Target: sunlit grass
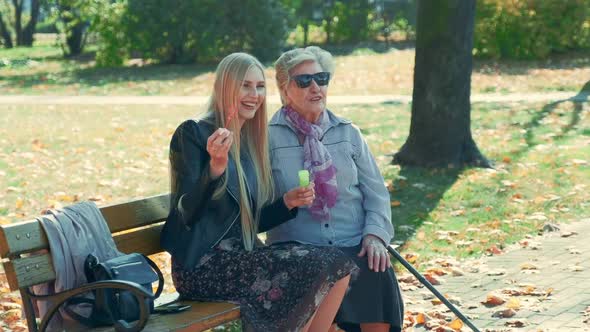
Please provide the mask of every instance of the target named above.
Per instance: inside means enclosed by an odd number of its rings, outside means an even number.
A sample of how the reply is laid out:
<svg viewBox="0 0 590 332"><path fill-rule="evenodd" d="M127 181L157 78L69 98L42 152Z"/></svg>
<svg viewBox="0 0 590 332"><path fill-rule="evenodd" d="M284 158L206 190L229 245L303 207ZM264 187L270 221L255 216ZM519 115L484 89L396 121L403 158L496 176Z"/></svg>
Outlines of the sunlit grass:
<svg viewBox="0 0 590 332"><path fill-rule="evenodd" d="M450 169L404 169L390 164L391 154L399 149L407 136L410 120L410 105L360 105L335 107L335 112L354 121L361 129L382 170L391 193L393 220L396 231L395 241L403 245L402 251L420 254L419 264L439 255L462 257L480 255L494 246L500 249L523 238L525 234L534 233L546 222L564 222L588 216L590 207L590 170L589 166L590 144L588 112L590 108L587 104L562 103L550 111L543 111L543 105L475 104L472 112L474 137L482 152L495 163L495 169L468 169L461 172ZM67 205L77 200L92 199L104 204L157 194L168 191L168 142L176 126L186 118L197 115L198 109L191 107L161 106L0 106L0 188L7 188L0 192L0 222L4 223L36 217L45 208Z"/></svg>
<svg viewBox="0 0 590 332"><path fill-rule="evenodd" d="M64 59L60 48L54 43L43 42L40 46L31 48L0 49L0 60L13 65L0 67L0 90L3 94L60 95L206 95L210 92L215 64L186 65L150 65L150 62L135 61L122 68L95 68L93 58L94 45L89 45L87 54L69 59ZM542 61L513 61L475 60L472 77L472 93L539 93L561 91L577 92L587 82L590 75L590 60L587 55L575 53L565 56L558 56ZM414 61L414 49L393 49L379 53L367 48L352 49L335 57L336 70L329 92L334 95L368 95L399 94L408 95L412 93ZM274 69L269 61L266 72L269 94L278 94L274 80Z"/></svg>

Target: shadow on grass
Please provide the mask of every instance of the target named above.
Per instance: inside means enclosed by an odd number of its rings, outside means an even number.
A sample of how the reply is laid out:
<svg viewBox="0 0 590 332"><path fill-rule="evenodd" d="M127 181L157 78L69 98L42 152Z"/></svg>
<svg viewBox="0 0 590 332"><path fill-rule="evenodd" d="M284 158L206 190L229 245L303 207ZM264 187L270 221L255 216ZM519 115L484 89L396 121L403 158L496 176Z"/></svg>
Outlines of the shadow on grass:
<svg viewBox="0 0 590 332"><path fill-rule="evenodd" d="M514 152L514 157L519 158L540 143L535 135L535 130L542 126L542 121L555 112L559 105L566 102L572 102L574 106L573 110L569 116L570 118L568 123L562 127L560 132L552 136L553 141L557 141L563 139L570 131L574 129L581 119L581 113L583 109L583 103L589 101L590 89L590 81L588 81L577 94L569 98L555 101L547 104L542 108L540 112L534 114L534 115L530 121L524 125L519 123L515 124L523 127L525 131L524 137L526 142L526 146L519 150Z"/></svg>
<svg viewBox="0 0 590 332"><path fill-rule="evenodd" d="M415 47L415 41L411 40L405 41L389 41L388 43L382 42L364 42L352 44L343 44L321 45L317 45L319 46L336 56L337 55L339 56L355 54L387 53L393 49L399 50L414 49Z"/></svg>
<svg viewBox="0 0 590 332"><path fill-rule="evenodd" d="M40 72L33 74L13 75L6 77L0 77L0 82L4 81L6 85L24 88L31 88L39 84L49 85L54 87L67 86L76 83L89 87L98 87L113 83L129 82L138 83L146 81L172 81L180 79L190 79L201 74L214 71L215 65L147 65L149 66L137 67L101 68L90 67L92 68L72 69L58 74L51 72ZM56 80L54 76L60 76Z"/></svg>
<svg viewBox="0 0 590 332"><path fill-rule="evenodd" d="M547 69L551 70L568 69L574 69L590 65L590 59L586 52L577 52L574 51L563 54L551 55L548 59L540 60L515 60L505 59L501 60L480 58L474 58L473 69L474 73L493 75L526 75L532 70Z"/></svg>
<svg viewBox="0 0 590 332"><path fill-rule="evenodd" d="M459 169L432 169L404 166L400 171L397 178L393 183L393 189L390 193L392 205L392 219L395 229L394 244L403 244L414 235L417 230L429 219L429 213L436 208L447 190L455 183L462 171ZM398 206L396 202L401 202Z"/></svg>

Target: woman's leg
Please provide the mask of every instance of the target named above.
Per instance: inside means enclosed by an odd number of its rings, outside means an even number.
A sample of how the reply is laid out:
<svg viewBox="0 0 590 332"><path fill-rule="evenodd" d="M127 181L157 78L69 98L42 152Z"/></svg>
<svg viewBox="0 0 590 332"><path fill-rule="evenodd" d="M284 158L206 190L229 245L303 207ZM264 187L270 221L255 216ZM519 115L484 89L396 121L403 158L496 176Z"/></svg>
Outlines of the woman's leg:
<svg viewBox="0 0 590 332"><path fill-rule="evenodd" d="M350 279L350 275L349 275L337 281L327 294L318 308L312 317L302 330L302 332L324 332L329 330L332 324L349 284Z"/></svg>
<svg viewBox="0 0 590 332"><path fill-rule="evenodd" d="M390 330L390 324L388 323L362 323L360 324L361 330L363 332L389 332Z"/></svg>

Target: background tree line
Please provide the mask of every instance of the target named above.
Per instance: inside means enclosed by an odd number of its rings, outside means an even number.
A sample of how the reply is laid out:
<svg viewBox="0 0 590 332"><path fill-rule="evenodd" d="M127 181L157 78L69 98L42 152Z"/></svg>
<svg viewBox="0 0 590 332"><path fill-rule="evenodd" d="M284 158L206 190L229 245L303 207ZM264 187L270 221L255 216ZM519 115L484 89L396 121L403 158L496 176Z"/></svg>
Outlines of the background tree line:
<svg viewBox="0 0 590 332"><path fill-rule="evenodd" d="M357 45L364 42L389 41L393 32L411 40L415 37L417 0L133 0L0 0L0 46L7 48L32 45L35 31L58 33L65 57L82 53L89 38L97 45L97 64L105 66L122 65L126 59L133 57L149 58L162 63L212 62L229 52L240 50L252 53L264 60L273 58L289 44L304 45L312 43ZM553 53L590 48L590 0L479 0L476 7L473 53L477 56L503 58L541 58Z"/></svg>

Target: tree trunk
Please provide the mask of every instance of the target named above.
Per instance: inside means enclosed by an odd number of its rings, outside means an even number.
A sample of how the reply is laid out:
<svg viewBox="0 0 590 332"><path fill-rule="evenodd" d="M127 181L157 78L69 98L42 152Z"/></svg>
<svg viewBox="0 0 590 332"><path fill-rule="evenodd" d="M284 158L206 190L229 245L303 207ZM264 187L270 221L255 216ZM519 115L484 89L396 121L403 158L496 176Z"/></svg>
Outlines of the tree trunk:
<svg viewBox="0 0 590 332"><path fill-rule="evenodd" d="M356 43L361 42L365 40L367 36L368 25L368 21L367 17L369 12L369 4L367 0L363 0L359 1L355 1L350 5L349 9L355 13L351 18L352 32L350 41Z"/></svg>
<svg viewBox="0 0 590 332"><path fill-rule="evenodd" d="M67 52L66 56L70 57L75 56L81 54L84 46L84 35L86 27L85 23L80 21L79 17L77 17L74 9L69 5L61 3L59 7L60 13L60 17L63 22L66 29L65 29ZM76 24L72 24L72 23L76 21Z"/></svg>
<svg viewBox="0 0 590 332"><path fill-rule="evenodd" d="M83 23L79 23L74 26L71 29L67 34L66 39L66 43L69 51L68 56L73 56L78 55L82 53L83 47L84 33L85 27Z"/></svg>
<svg viewBox="0 0 590 332"><path fill-rule="evenodd" d="M2 15L0 12L0 36L2 39L5 48L13 48L13 45L11 37L7 27L2 17Z"/></svg>
<svg viewBox="0 0 590 332"><path fill-rule="evenodd" d="M328 44L329 45L331 41L332 27L332 17L328 17L326 21L326 29L325 27L326 34L326 44Z"/></svg>
<svg viewBox="0 0 590 332"><path fill-rule="evenodd" d="M475 0L449 0L441 1L419 0L412 110L409 136L399 152L394 155L393 162L397 164L428 167L461 167L467 165L490 167L489 163L479 150L471 135L470 126L470 99L472 60L472 52L475 10Z"/></svg>
<svg viewBox="0 0 590 332"><path fill-rule="evenodd" d="M307 19L306 19L303 24L303 45L305 48L308 44L309 23L309 22Z"/></svg>
<svg viewBox="0 0 590 332"><path fill-rule="evenodd" d="M12 0L13 4L15 13L15 25L16 43L18 46L22 45L23 36L22 31L22 8L23 4L22 1L16 0Z"/></svg>
<svg viewBox="0 0 590 332"><path fill-rule="evenodd" d="M30 47L33 45L34 39L34 34L39 15L40 5L39 0L31 0L31 6L30 19L23 31L22 41L22 45Z"/></svg>

